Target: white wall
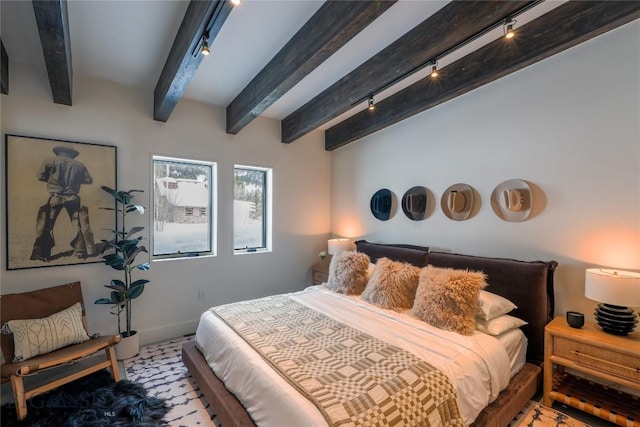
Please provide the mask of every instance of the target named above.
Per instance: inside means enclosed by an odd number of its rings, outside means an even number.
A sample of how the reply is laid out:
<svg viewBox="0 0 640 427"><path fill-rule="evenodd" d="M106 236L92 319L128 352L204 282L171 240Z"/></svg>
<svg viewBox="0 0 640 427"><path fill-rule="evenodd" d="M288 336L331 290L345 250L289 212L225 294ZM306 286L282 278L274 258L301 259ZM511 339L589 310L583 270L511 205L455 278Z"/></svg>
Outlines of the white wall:
<svg viewBox="0 0 640 427"><path fill-rule="evenodd" d="M135 200L149 207L151 182L150 171L151 155L157 154L218 162L218 257L152 262L151 271L137 275L151 280L142 296L134 302L133 324L140 332L141 343L153 342L194 331L201 313L212 305L301 289L311 283L310 266L317 261L318 252L325 249L330 229L330 153L325 152L321 132L314 133L292 144L280 144L280 123L274 120L257 119L236 136L225 134L225 110L186 100L180 101L167 123L152 121L152 94L107 82L74 75L74 104L72 108L52 103L45 71L10 63L10 94L1 96L1 132L6 133L118 146L118 184L121 189L141 188L146 191ZM233 256L233 164L273 167L274 208L273 213L273 252ZM94 264L7 271L4 256L6 240L5 230L4 142L2 152L2 243L1 290L2 294L26 291L81 280L91 331L112 332L116 329L115 318L108 314L108 306L95 306L92 301L109 293L102 285L121 275L102 264ZM144 224L148 236L151 215L146 215ZM205 299L197 300L198 288L205 289Z"/></svg>
<svg viewBox="0 0 640 427"><path fill-rule="evenodd" d="M409 242L460 253L534 260L557 260L560 264L556 274L556 314L578 309L590 316L596 303L584 298L584 268L601 266L640 270L640 20L610 32L335 151L332 163L332 230L335 235L364 238L377 242ZM415 222L406 218L401 209L388 222L377 221L369 211L369 199L379 188L390 188L400 200L406 190L415 185L426 186L435 196L436 209L426 220ZM525 179L533 186L534 204L532 215L525 223L502 222L493 212L490 202L491 192L498 183L511 178ZM470 184L481 198L474 216L465 222L450 221L440 210L440 198L447 187L458 182Z"/></svg>

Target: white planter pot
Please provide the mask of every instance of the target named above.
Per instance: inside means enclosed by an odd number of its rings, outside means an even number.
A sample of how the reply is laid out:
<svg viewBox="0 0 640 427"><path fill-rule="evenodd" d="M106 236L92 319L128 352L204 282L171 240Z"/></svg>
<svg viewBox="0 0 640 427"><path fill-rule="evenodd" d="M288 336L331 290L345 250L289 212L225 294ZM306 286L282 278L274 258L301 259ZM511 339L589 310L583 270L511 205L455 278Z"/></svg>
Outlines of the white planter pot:
<svg viewBox="0 0 640 427"><path fill-rule="evenodd" d="M137 355L139 351L139 336L136 331L132 331L132 335L127 337L123 336L121 341L116 345L115 350L117 360L121 360L133 357Z"/></svg>

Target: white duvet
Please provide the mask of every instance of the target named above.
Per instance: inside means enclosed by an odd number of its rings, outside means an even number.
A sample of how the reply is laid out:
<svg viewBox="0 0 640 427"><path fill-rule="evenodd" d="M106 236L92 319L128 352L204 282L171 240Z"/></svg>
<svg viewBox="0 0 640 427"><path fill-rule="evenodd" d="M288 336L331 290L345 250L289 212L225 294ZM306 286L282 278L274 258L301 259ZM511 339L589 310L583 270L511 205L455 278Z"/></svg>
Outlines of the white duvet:
<svg viewBox="0 0 640 427"><path fill-rule="evenodd" d="M494 337L478 332L471 336L465 336L433 327L409 315L378 308L357 298L338 294L319 286L315 286L288 295L297 301L340 321L411 352L442 371L452 382L457 392L459 409L466 425L470 424L484 407L496 398L498 394L509 382L511 371L509 356L503 345ZM202 316L195 336L196 344L203 354L212 370L238 398L258 427L298 427L327 426L326 421L315 405L301 395L262 359L250 346L222 321L207 310Z"/></svg>

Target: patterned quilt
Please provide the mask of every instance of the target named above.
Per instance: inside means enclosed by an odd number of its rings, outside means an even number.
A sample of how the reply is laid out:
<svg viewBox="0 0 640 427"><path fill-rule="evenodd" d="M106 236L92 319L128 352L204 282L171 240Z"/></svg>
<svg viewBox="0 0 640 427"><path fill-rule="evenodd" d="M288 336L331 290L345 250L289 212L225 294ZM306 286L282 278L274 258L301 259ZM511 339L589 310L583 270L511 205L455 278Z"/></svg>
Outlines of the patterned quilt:
<svg viewBox="0 0 640 427"><path fill-rule="evenodd" d="M283 295L269 297L215 307L210 310L233 329L273 367L280 375L318 407L330 426L464 426L457 404L455 389L447 377L431 365L408 352L324 315Z"/></svg>

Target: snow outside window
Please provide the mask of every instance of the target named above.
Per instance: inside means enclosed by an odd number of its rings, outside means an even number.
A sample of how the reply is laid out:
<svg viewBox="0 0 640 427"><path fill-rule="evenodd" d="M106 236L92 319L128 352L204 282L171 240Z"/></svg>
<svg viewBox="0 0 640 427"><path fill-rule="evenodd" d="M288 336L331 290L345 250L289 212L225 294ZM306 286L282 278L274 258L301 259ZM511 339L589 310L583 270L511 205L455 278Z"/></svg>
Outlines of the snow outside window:
<svg viewBox="0 0 640 427"><path fill-rule="evenodd" d="M271 169L236 165L234 169L234 249L236 253L249 253L270 250L270 237L271 221L270 217L271 193Z"/></svg>
<svg viewBox="0 0 640 427"><path fill-rule="evenodd" d="M157 258L169 258L206 255L215 255L214 223L213 210L216 173L216 164L209 162L153 156L153 169L154 173L153 184L153 256Z"/></svg>

